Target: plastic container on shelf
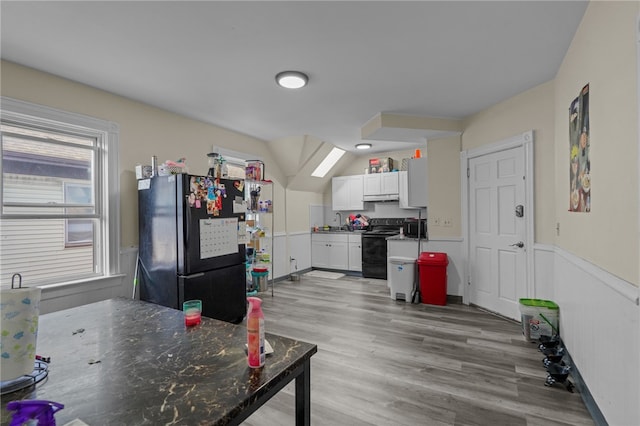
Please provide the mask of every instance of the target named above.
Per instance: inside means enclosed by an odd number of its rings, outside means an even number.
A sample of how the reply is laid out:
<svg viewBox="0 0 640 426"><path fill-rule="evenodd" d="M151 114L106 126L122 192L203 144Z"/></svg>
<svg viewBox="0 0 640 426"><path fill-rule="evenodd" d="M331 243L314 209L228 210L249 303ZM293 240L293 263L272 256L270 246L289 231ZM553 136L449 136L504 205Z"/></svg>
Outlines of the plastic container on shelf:
<svg viewBox="0 0 640 426"><path fill-rule="evenodd" d="M416 259L414 258L395 256L391 256L389 259L389 265L390 273L388 282L390 290L390 297L394 300L402 299L406 302L411 302L411 298L415 276L415 265Z"/></svg>
<svg viewBox="0 0 640 426"><path fill-rule="evenodd" d="M553 301L538 299L524 299L519 299L519 307L521 315L521 319L525 340L530 341L535 341L539 340L541 336L554 336L559 335L559 306Z"/></svg>
<svg viewBox="0 0 640 426"><path fill-rule="evenodd" d="M447 291L447 274L448 258L446 253L430 252L422 252L417 261L419 269L420 283L420 293L422 304L446 305Z"/></svg>
<svg viewBox="0 0 640 426"><path fill-rule="evenodd" d="M262 292L268 290L268 277L269 273L268 268L258 267L254 267L251 273L253 281L253 289L259 291L257 292Z"/></svg>

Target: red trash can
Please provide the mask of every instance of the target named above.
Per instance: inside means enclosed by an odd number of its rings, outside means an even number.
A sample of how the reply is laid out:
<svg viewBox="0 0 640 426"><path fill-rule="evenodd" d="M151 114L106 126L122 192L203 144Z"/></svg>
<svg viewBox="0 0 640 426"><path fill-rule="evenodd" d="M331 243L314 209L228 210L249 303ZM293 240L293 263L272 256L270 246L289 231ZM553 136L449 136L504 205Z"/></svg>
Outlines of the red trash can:
<svg viewBox="0 0 640 426"><path fill-rule="evenodd" d="M446 305L447 289L447 274L448 258L446 253L430 252L422 252L417 261L419 269L419 276L421 301L423 304Z"/></svg>

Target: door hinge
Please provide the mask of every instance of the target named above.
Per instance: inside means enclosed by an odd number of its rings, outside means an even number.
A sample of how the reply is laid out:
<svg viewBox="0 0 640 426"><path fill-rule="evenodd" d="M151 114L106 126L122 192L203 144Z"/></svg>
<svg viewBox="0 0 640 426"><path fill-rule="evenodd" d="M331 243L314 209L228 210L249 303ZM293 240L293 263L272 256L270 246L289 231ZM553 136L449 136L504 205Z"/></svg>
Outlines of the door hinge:
<svg viewBox="0 0 640 426"><path fill-rule="evenodd" d="M467 171L467 178L470 178L470 169L468 166Z"/></svg>

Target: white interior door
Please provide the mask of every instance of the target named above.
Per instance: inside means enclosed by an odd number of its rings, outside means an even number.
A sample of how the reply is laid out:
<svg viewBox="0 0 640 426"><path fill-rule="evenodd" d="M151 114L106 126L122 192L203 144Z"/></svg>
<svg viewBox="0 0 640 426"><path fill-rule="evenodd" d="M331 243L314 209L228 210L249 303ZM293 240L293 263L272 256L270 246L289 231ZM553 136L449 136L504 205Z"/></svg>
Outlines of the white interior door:
<svg viewBox="0 0 640 426"><path fill-rule="evenodd" d="M469 233L470 242L469 253L470 302L510 318L520 320L518 299L527 295L526 273L526 221L530 218L524 217L525 191L525 178L524 147L517 147L472 158L469 161ZM516 212L517 208L523 211L523 216Z"/></svg>

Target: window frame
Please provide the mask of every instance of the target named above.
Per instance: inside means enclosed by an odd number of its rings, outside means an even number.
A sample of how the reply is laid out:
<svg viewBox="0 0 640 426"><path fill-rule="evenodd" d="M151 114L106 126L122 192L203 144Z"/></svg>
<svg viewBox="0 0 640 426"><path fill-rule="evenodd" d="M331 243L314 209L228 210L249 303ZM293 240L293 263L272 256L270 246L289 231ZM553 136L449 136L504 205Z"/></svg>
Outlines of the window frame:
<svg viewBox="0 0 640 426"><path fill-rule="evenodd" d="M97 186L94 191L96 211L99 220L100 232L94 232L94 249L99 258L100 267L95 271L93 279L109 278L120 274L120 213L119 178L119 124L92 117L2 96L0 100L0 117L3 123L12 124L35 128L41 128L64 133L77 133L97 137L97 153L93 173L100 173L101 179L96 179ZM76 282L87 277L71 277L64 282L43 283L38 287L57 286L62 284ZM0 219L14 219L16 215L6 214L0 207ZM32 218L52 218L47 214L34 214ZM2 191L4 186L0 184L0 203L4 202ZM0 176L2 176L2 162L0 162ZM65 228L65 241L67 237Z"/></svg>

